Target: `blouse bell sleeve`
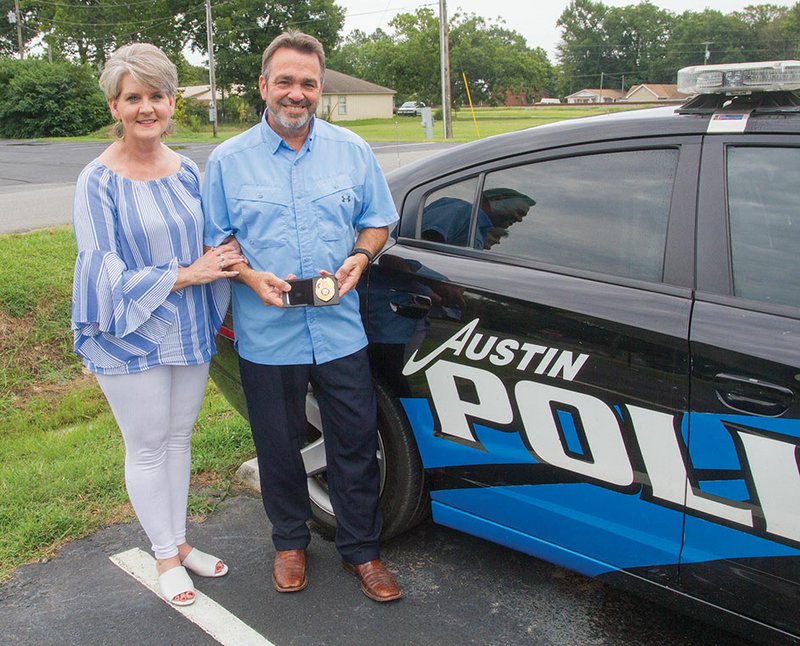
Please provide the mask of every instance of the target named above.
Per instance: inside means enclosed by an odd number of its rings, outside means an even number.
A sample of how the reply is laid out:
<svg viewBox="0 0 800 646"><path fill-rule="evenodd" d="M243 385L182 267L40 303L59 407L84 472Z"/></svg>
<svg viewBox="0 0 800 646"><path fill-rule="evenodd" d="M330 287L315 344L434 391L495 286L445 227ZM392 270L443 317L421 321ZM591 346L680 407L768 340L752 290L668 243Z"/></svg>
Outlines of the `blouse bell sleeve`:
<svg viewBox="0 0 800 646"><path fill-rule="evenodd" d="M173 259L163 266L129 266L137 263L126 263L121 254L122 242L119 238L114 176L103 167L90 165L80 176L76 189L73 212L73 222L78 253L75 265L72 308L72 324L75 352L98 368L116 368L137 357L145 356L154 351L176 319L177 307L172 301L178 301L183 294L171 291L178 277L178 260ZM139 255L135 235L124 244L135 255Z"/></svg>

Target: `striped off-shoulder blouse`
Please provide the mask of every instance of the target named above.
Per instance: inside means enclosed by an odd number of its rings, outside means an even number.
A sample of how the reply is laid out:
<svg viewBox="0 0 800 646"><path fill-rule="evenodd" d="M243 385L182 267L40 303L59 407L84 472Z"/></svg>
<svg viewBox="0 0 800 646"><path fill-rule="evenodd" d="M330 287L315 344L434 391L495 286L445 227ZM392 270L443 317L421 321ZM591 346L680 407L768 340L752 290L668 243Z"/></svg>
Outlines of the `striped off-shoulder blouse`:
<svg viewBox="0 0 800 646"><path fill-rule="evenodd" d="M214 340L228 306L229 286L225 279L201 286L191 286L172 292L180 267L191 265L203 252L203 220L199 191L199 173L195 163L182 155L180 171L171 176L149 181L134 181L117 174L96 160L90 162L79 176L74 200L73 223L78 252L75 267L73 287L72 322L75 350L90 371L102 374L121 374L139 372L158 365L192 365L207 362L216 351Z"/></svg>

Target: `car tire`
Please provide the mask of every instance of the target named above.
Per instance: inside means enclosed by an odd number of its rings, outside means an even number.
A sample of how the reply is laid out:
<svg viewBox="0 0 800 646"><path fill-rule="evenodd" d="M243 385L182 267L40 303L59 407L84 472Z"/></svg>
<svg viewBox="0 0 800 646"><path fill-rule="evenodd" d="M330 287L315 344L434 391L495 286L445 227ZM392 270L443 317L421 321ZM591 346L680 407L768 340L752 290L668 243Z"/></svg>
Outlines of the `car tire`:
<svg viewBox="0 0 800 646"><path fill-rule="evenodd" d="M400 405L390 394L386 386L377 380L375 386L378 414L378 452L381 488L380 499L383 521L382 539L391 538L411 528L428 516L430 509L422 464L415 439ZM307 473L313 525L325 536L334 536L336 527L336 520L328 493L325 471L324 440L316 400L310 391L307 403L307 415L309 422L309 441L302 450Z"/></svg>

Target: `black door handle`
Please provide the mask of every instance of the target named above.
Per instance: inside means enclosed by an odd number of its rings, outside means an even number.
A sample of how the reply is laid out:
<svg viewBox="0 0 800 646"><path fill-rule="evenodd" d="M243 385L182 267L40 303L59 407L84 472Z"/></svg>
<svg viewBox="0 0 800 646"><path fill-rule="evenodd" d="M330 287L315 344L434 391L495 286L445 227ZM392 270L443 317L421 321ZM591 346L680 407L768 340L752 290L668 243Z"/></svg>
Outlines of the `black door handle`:
<svg viewBox="0 0 800 646"><path fill-rule="evenodd" d="M414 319L421 319L426 317L432 306L432 301L430 297L424 295L397 291L392 290L389 297L389 303L392 311L401 316Z"/></svg>
<svg viewBox="0 0 800 646"><path fill-rule="evenodd" d="M721 373L714 378L714 386L718 397L723 404L737 411L770 417L780 416L788 410L794 398L794 392L789 388L750 377Z"/></svg>

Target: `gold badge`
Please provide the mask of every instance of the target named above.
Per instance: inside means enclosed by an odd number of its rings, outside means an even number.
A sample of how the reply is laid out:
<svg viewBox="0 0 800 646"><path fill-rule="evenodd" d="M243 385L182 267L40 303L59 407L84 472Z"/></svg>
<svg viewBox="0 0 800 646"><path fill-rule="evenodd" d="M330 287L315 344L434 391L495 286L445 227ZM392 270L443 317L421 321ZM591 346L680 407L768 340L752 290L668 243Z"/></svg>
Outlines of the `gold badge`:
<svg viewBox="0 0 800 646"><path fill-rule="evenodd" d="M334 296L336 291L336 286L333 279L327 276L319 277L315 284L315 294L320 301L327 302L331 300Z"/></svg>

